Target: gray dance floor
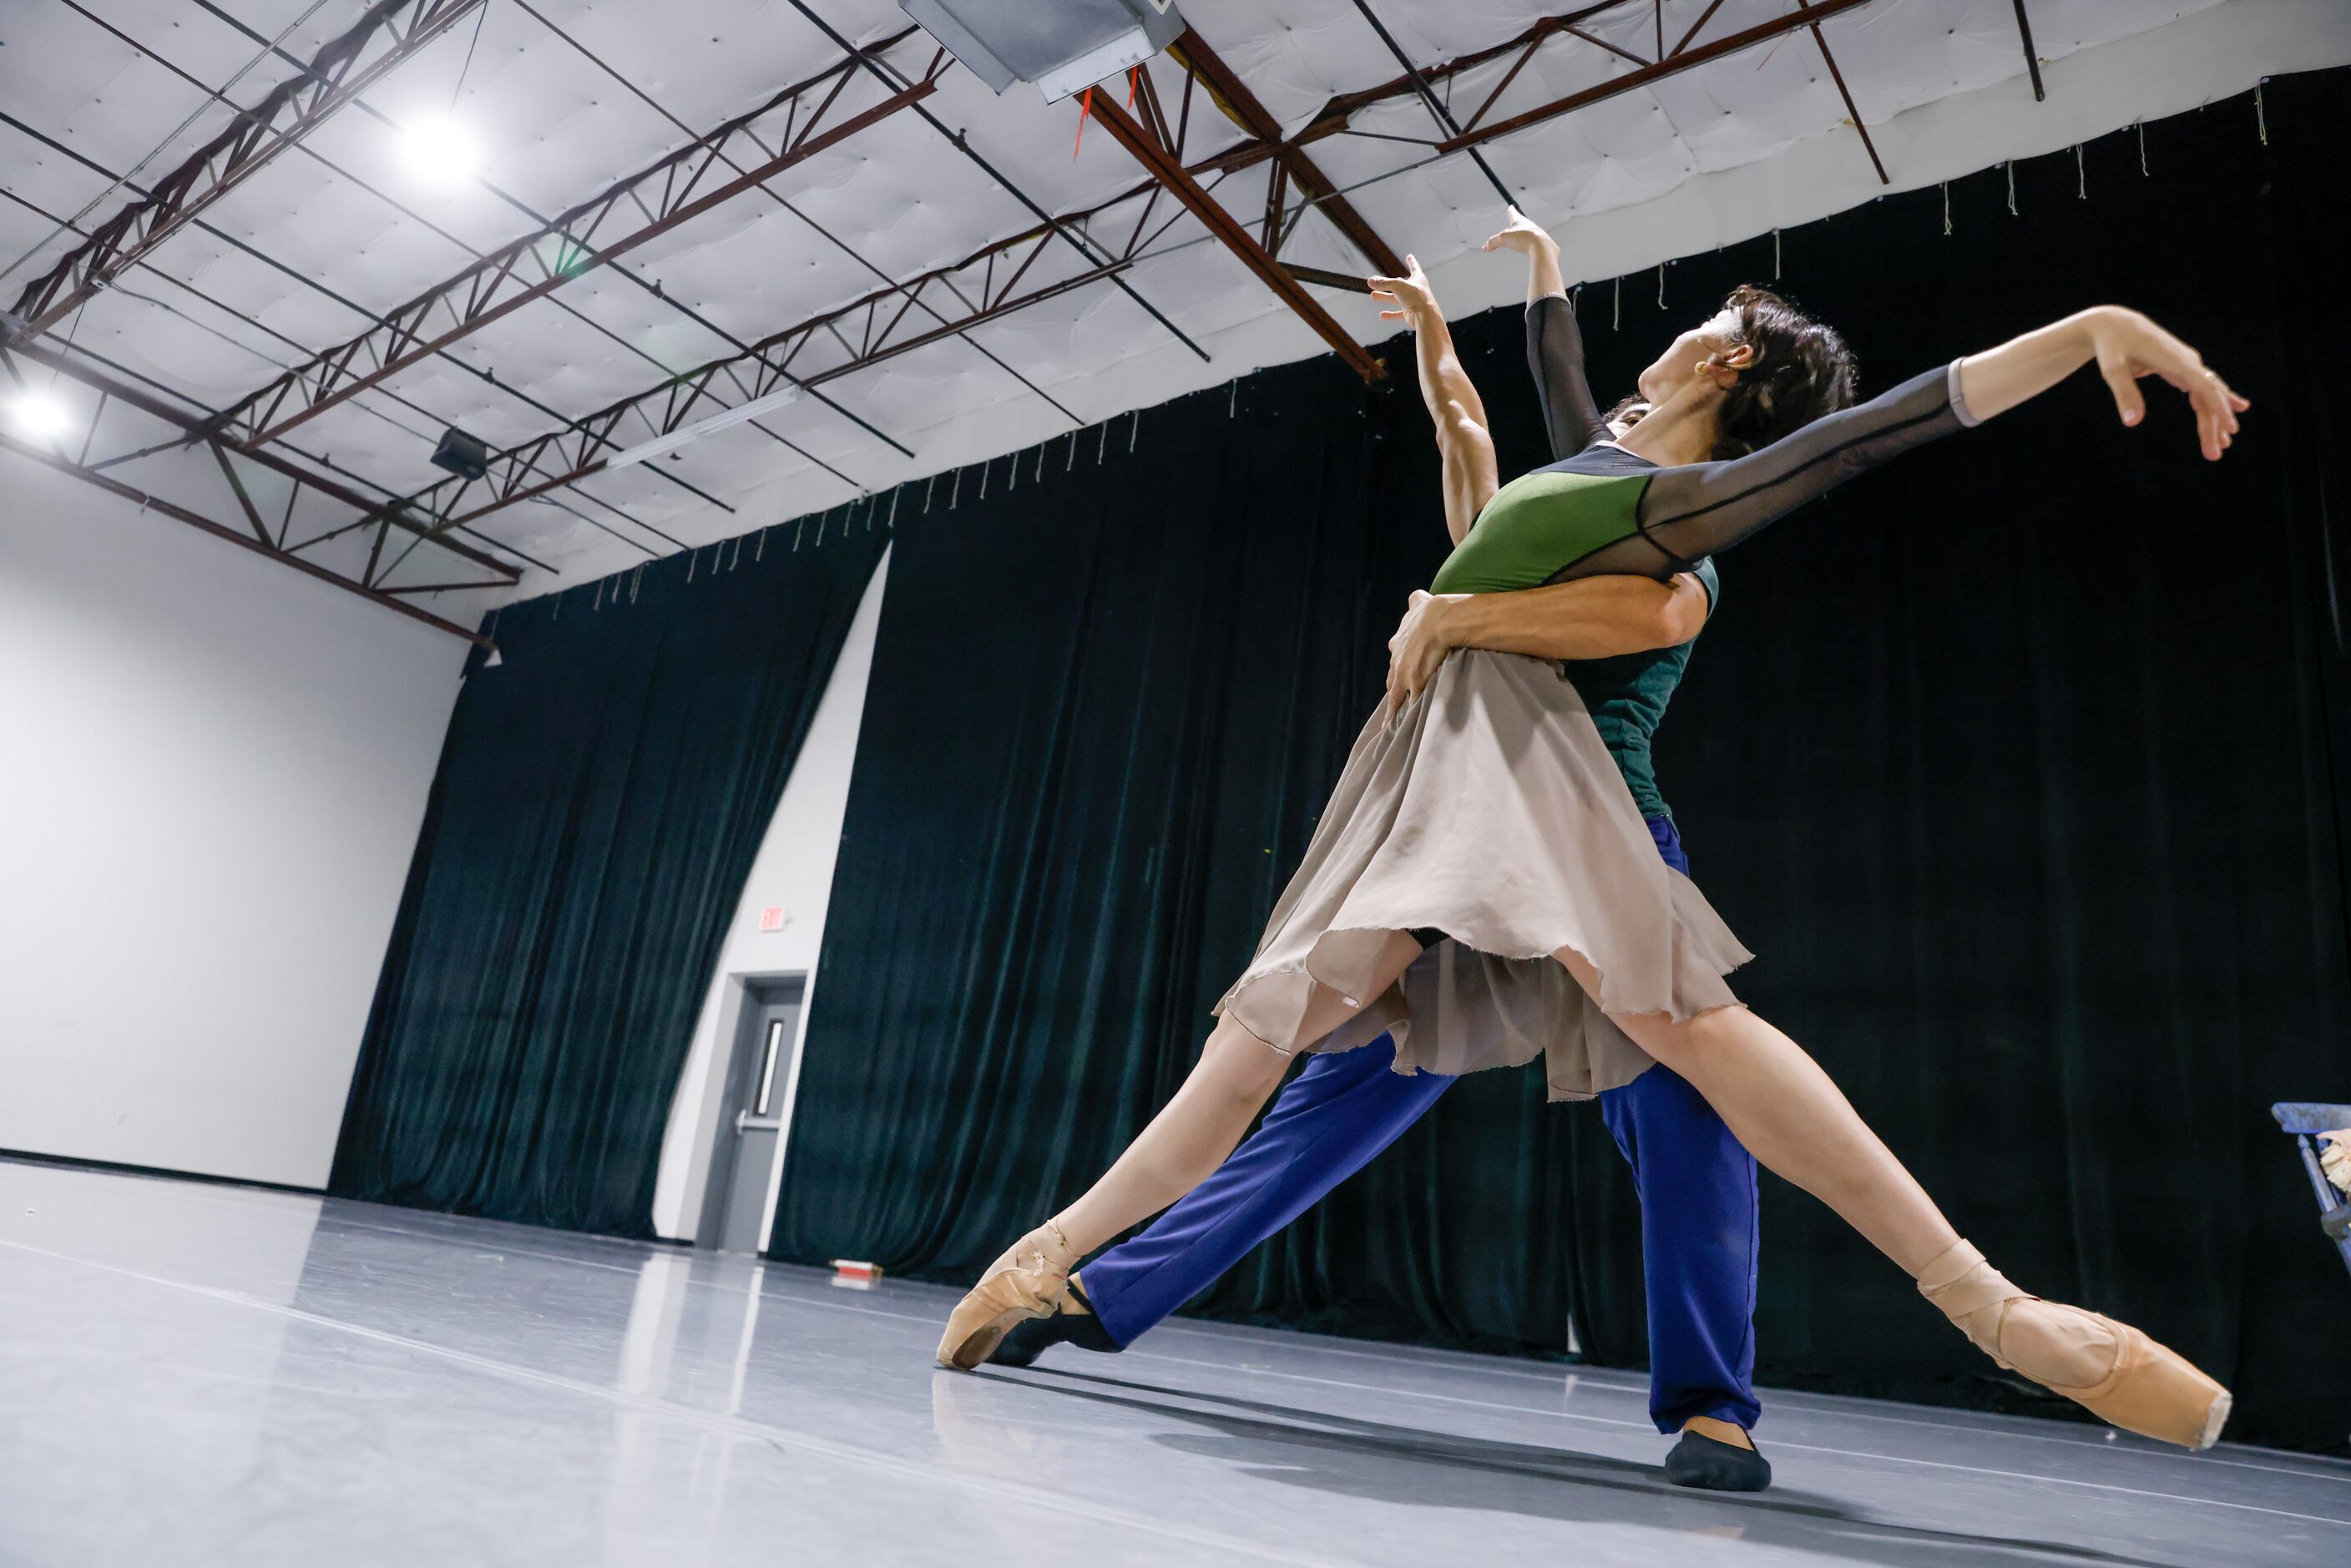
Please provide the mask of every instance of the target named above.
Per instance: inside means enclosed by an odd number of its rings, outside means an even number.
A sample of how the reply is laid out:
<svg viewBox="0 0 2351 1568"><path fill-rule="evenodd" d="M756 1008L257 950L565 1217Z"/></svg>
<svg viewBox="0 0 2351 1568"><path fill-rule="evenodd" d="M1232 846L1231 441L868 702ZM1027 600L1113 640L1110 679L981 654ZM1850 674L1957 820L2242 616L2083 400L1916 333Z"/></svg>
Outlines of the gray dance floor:
<svg viewBox="0 0 2351 1568"><path fill-rule="evenodd" d="M1635 1376L1197 1324L1173 1324L1119 1358L1058 1350L1030 1372L953 1375L928 1364L950 1292L895 1281L856 1292L805 1270L270 1192L0 1161L0 1563L12 1564L997 1563L2345 1563L2351 1561L2351 1465L2234 1447L2190 1457L2088 1428L1802 1395L1771 1395L1762 1437L1781 1483L1761 1498L1716 1499L1667 1488Z"/></svg>

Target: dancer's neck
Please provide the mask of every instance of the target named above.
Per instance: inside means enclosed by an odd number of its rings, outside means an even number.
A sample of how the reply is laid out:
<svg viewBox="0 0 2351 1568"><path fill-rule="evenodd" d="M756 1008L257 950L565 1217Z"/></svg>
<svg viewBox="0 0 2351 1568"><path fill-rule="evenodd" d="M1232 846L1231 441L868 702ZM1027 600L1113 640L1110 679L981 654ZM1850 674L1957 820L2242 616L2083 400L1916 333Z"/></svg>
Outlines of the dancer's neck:
<svg viewBox="0 0 2351 1568"><path fill-rule="evenodd" d="M1719 433L1716 415L1720 400L1719 392L1712 396L1677 393L1656 406L1614 443L1622 449L1662 466L1684 465L1710 459Z"/></svg>

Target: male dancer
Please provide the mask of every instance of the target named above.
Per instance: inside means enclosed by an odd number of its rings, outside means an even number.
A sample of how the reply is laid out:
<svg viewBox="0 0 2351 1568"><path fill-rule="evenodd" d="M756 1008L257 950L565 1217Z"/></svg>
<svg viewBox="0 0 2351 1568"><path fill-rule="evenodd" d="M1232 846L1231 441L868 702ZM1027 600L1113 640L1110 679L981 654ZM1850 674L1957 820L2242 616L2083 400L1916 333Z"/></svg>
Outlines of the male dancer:
<svg viewBox="0 0 2351 1568"><path fill-rule="evenodd" d="M1761 1413L1751 1385L1758 1233L1756 1164L1707 1103L1682 1077L1654 1064L1631 1083L1599 1096L1603 1116L1635 1175L1641 1203L1651 1360L1651 1415L1660 1433L1682 1433L1665 1467L1674 1484L1709 1490L1762 1490L1771 1472L1747 1434ZM1453 1083L1443 1074L1397 1075L1390 1039L1355 1050L1311 1056L1250 1135L1217 1171L1134 1237L1092 1259L1073 1279L1061 1314L1017 1324L992 1356L997 1364L1026 1365L1056 1343L1104 1352L1122 1350L1385 1148ZM1674 823L1655 782L1648 745L1719 587L1710 560L1662 583L1631 576L1596 577L1524 591L1439 599L1418 593L1392 643L1391 694L1408 698L1452 647L1478 647L1563 660L1668 863L1688 873ZM1622 431L1603 422L1584 380L1581 343L1550 236L1512 210L1510 226L1488 244L1530 255L1529 351L1555 461ZM1416 268L1412 279L1374 279L1412 323L1441 444L1458 438L1468 412L1444 400L1432 369L1451 354L1449 335Z"/></svg>

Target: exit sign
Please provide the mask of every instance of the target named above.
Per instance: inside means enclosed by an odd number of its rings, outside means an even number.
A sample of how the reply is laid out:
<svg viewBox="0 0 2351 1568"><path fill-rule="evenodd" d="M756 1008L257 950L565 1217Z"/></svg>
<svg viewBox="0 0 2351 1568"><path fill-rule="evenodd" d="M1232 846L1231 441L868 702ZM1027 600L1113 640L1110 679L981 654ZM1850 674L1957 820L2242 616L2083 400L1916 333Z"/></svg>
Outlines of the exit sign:
<svg viewBox="0 0 2351 1568"><path fill-rule="evenodd" d="M765 906L759 911L758 930L763 933L781 931L785 923L785 910L783 906Z"/></svg>

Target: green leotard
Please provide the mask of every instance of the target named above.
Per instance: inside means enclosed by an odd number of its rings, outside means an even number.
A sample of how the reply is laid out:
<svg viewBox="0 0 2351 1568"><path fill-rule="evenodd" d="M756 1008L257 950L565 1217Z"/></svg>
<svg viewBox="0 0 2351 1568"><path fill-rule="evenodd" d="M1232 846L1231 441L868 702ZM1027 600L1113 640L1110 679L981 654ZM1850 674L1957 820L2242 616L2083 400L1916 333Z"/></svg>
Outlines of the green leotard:
<svg viewBox="0 0 2351 1568"><path fill-rule="evenodd" d="M1529 307L1529 354L1555 461L1499 489L1431 583L1437 593L1502 592L1609 572L1664 578L1692 570L1715 601L1720 589L1709 557L1841 481L1914 444L1974 423L1959 399L1956 367L1923 375L1865 404L1823 419L1764 451L1736 460L1664 468L1617 447L1588 387L1573 307L1553 296ZM1671 816L1656 783L1649 744L1688 661L1690 643L1564 665L1645 818Z"/></svg>
<svg viewBox="0 0 2351 1568"><path fill-rule="evenodd" d="M1582 382L1580 350L1572 353L1572 374L1562 376L1549 340L1574 334L1572 306L1554 297L1531 306L1531 328L1554 443L1581 428L1595 444L1501 486L1437 575L1432 588L1438 592L1499 592L1607 573L1667 577L1737 543L1806 501L1904 450L1975 423L1959 398L1957 363L1918 376L1868 402L1827 416L1757 452L1729 460L1659 467L1604 444L1605 431ZM1581 409L1562 417L1562 402Z"/></svg>
<svg viewBox="0 0 2351 1568"><path fill-rule="evenodd" d="M1442 593L1510 592L1552 582L1562 567L1584 559L1602 548L1638 533L1638 507L1656 466L1644 463L1614 472L1561 471L1560 465L1531 472L1500 488L1435 576L1432 591Z"/></svg>

